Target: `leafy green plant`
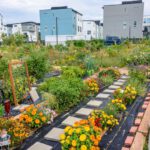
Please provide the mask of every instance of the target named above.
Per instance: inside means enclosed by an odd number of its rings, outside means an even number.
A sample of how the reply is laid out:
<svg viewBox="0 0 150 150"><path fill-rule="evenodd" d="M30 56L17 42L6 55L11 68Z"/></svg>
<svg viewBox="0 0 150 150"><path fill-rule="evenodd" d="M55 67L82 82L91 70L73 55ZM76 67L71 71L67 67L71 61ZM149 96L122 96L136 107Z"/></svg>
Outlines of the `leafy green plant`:
<svg viewBox="0 0 150 150"><path fill-rule="evenodd" d="M71 78L66 77L62 77L58 78L57 77L48 80L39 87L39 89L40 91L49 92L53 94L56 98L58 103L58 107L59 111L63 111L67 110L71 107L78 104L81 100L85 98L84 91L86 90L84 85L81 79L73 77Z"/></svg>
<svg viewBox="0 0 150 150"><path fill-rule="evenodd" d="M112 76L106 75L108 76L102 76L100 79L102 83L102 84L107 85L109 85L113 83L114 79Z"/></svg>
<svg viewBox="0 0 150 150"><path fill-rule="evenodd" d="M0 117L3 117L4 113L4 107L1 103L0 105Z"/></svg>

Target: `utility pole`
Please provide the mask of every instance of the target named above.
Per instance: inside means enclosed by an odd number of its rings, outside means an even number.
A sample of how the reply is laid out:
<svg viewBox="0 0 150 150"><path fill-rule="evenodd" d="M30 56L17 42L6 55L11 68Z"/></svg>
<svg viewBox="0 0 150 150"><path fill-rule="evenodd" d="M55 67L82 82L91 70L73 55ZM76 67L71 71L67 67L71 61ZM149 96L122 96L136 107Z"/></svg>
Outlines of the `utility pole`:
<svg viewBox="0 0 150 150"><path fill-rule="evenodd" d="M56 43L58 46L58 17L56 17Z"/></svg>

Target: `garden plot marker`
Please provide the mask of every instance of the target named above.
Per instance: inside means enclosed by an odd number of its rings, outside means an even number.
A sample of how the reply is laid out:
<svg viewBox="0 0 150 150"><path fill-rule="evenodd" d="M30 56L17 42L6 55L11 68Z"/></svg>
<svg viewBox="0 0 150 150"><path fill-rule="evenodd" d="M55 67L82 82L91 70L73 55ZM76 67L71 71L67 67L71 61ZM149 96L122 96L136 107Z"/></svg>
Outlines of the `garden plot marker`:
<svg viewBox="0 0 150 150"><path fill-rule="evenodd" d="M75 113L75 114L83 116L89 116L93 110L93 109L86 108L82 108L80 109L76 112Z"/></svg>
<svg viewBox="0 0 150 150"><path fill-rule="evenodd" d="M67 125L65 126L69 125L67 126L73 126L75 122L80 121L82 119L80 118L70 116L66 118L62 123L62 125Z"/></svg>
<svg viewBox="0 0 150 150"><path fill-rule="evenodd" d="M53 148L53 147L45 144L43 143L37 142L34 144L29 148L26 150L52 150Z"/></svg>
<svg viewBox="0 0 150 150"><path fill-rule="evenodd" d="M44 139L54 141L59 141L60 139L60 135L64 133L64 129L58 128L53 128L52 130L48 132L46 136L45 135Z"/></svg>

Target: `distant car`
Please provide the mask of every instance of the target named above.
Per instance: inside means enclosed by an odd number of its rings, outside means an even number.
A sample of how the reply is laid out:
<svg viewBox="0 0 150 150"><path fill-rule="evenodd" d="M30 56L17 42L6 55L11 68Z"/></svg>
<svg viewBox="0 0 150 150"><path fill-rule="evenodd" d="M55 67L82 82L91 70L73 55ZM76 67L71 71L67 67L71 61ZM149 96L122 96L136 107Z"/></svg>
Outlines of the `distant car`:
<svg viewBox="0 0 150 150"><path fill-rule="evenodd" d="M120 44L121 44L121 40L117 37L113 36L112 37L108 36L110 37L106 37L105 44L107 45Z"/></svg>

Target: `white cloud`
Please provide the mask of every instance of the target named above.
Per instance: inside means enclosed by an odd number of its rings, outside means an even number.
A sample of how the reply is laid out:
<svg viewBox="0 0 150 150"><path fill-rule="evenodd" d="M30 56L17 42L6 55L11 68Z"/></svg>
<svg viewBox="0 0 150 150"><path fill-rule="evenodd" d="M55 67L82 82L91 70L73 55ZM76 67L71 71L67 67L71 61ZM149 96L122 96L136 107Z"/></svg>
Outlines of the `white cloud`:
<svg viewBox="0 0 150 150"><path fill-rule="evenodd" d="M82 13L83 13L85 19L97 19L102 18L103 12L102 7L104 6L102 5L113 4L121 3L121 0L0 0L0 13L1 11L4 15L6 22L12 22L30 20L38 21L39 19L39 10L42 9L47 9L54 6L65 6L65 5L73 8ZM150 0L144 0L145 4L145 13L146 15L150 14Z"/></svg>

